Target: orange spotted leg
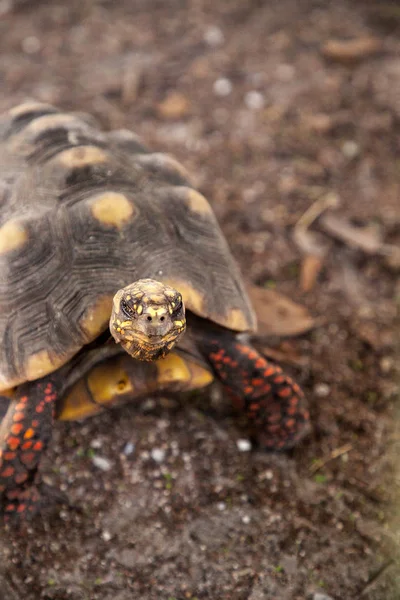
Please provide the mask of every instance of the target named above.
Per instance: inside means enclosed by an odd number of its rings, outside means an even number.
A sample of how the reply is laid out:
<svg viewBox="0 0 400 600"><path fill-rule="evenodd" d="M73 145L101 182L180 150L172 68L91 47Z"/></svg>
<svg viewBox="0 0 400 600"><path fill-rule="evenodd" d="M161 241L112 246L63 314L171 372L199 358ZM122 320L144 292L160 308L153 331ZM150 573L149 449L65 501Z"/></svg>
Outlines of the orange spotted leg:
<svg viewBox="0 0 400 600"><path fill-rule="evenodd" d="M14 517L22 519L35 512L40 501L38 469L40 459L51 438L55 403L58 397L59 386L51 376L20 386L17 390L0 425L0 511L4 513L6 522Z"/></svg>
<svg viewBox="0 0 400 600"><path fill-rule="evenodd" d="M266 360L251 346L236 339L233 335L218 332L216 335L202 341L203 349L216 374L233 399L235 406L246 413L250 423L255 430L256 436L261 447L271 450L286 450L295 446L309 430L309 413L306 407L304 395L299 386L276 365Z"/></svg>

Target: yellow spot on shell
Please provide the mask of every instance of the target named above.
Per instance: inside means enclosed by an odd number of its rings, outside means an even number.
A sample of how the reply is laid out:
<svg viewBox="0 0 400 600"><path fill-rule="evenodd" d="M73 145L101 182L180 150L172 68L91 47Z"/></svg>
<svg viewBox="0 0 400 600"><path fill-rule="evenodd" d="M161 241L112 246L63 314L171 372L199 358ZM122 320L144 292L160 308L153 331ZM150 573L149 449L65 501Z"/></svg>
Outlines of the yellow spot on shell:
<svg viewBox="0 0 400 600"><path fill-rule="evenodd" d="M77 123L78 119L74 116L69 114L63 113L57 113L39 117L31 121L24 130L24 134L36 136L48 130L59 127L64 127L69 125L72 123Z"/></svg>
<svg viewBox="0 0 400 600"><path fill-rule="evenodd" d="M175 175L187 180L187 184L191 185L191 177L189 173L182 164L169 154L161 153L153 153L149 154L141 155L137 158L138 163L148 168L153 169L159 173L164 173L168 176Z"/></svg>
<svg viewBox="0 0 400 600"><path fill-rule="evenodd" d="M111 314L113 297L108 295L99 297L97 301L90 307L86 310L84 315L80 322L81 327L87 335L87 339L89 342L106 329Z"/></svg>
<svg viewBox="0 0 400 600"><path fill-rule="evenodd" d="M143 311L143 307L142 305L138 305L137 310L137 314L140 315L141 315Z"/></svg>
<svg viewBox="0 0 400 600"><path fill-rule="evenodd" d="M0 254L2 254L18 248L24 245L28 238L28 235L26 230L22 224L16 221L7 221L0 229Z"/></svg>
<svg viewBox="0 0 400 600"><path fill-rule="evenodd" d="M54 107L48 104L37 102L27 102L18 105L10 109L9 112L10 116L14 118L18 117L27 113L43 110L50 109L54 109Z"/></svg>
<svg viewBox="0 0 400 600"><path fill-rule="evenodd" d="M64 362L63 358L59 357L59 359L52 360L47 350L42 350L37 353L32 355L27 359L26 368L26 376L28 380L34 380L44 376L54 370Z"/></svg>
<svg viewBox="0 0 400 600"><path fill-rule="evenodd" d="M251 324L243 312L239 309L231 309L228 311L227 322L228 326L232 329L236 331L247 331L251 329Z"/></svg>
<svg viewBox="0 0 400 600"><path fill-rule="evenodd" d="M178 321L174 321L174 325L179 328L181 328L183 326L183 322L180 320L176 320Z"/></svg>
<svg viewBox="0 0 400 600"><path fill-rule="evenodd" d="M134 211L132 205L127 198L123 194L112 192L106 192L91 199L91 209L94 217L103 224L115 227L120 228L131 220L132 215Z"/></svg>
<svg viewBox="0 0 400 600"><path fill-rule="evenodd" d="M91 146L80 146L68 149L58 154L54 159L56 161L68 168L77 168L89 165L93 165L106 162L108 159L107 153L95 146Z"/></svg>
<svg viewBox="0 0 400 600"><path fill-rule="evenodd" d="M191 212L201 215L207 215L213 219L215 219L213 211L207 199L201 194L194 189L186 186L175 186L177 187L169 188L168 198L174 197L181 200L185 204L187 205Z"/></svg>
<svg viewBox="0 0 400 600"><path fill-rule="evenodd" d="M178 280L178 279L163 278L162 282L177 290L181 293L184 302L187 307L198 315L203 316L204 314L204 298L203 294L190 285L187 281Z"/></svg>
<svg viewBox="0 0 400 600"><path fill-rule="evenodd" d="M188 204L191 210L196 213L203 215L210 215L214 216L213 211L207 199L201 194L194 189L190 189L188 195Z"/></svg>
<svg viewBox="0 0 400 600"><path fill-rule="evenodd" d="M161 278L164 283L174 288L180 292L186 307L193 312L198 315L212 320L219 324L236 331L246 331L253 330L253 324L240 309L227 309L225 313L221 312L220 313L208 311L204 295L198 290L192 286L189 282L171 278Z"/></svg>

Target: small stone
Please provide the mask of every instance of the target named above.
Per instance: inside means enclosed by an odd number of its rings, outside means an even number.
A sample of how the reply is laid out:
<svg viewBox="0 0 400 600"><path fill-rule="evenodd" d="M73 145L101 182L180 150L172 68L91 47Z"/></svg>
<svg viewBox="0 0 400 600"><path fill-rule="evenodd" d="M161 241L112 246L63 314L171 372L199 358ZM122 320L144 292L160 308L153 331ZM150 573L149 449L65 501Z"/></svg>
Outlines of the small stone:
<svg viewBox="0 0 400 600"><path fill-rule="evenodd" d="M267 480L271 481L274 477L274 474L272 470L268 469L259 475L259 477L260 481Z"/></svg>
<svg viewBox="0 0 400 600"><path fill-rule="evenodd" d="M217 505L218 510L220 511L224 511L226 508L226 503L224 502L219 502Z"/></svg>
<svg viewBox="0 0 400 600"><path fill-rule="evenodd" d="M222 45L224 41L224 35L222 31L219 27L215 26L209 26L206 30L204 34L204 40L209 46L216 47Z"/></svg>
<svg viewBox="0 0 400 600"><path fill-rule="evenodd" d="M247 108L253 110L259 110L263 108L265 104L265 100L264 95L257 91L249 91L245 96L244 100Z"/></svg>
<svg viewBox="0 0 400 600"><path fill-rule="evenodd" d="M162 463L164 461L165 457L165 450L164 450L161 448L155 448L151 450L150 455L153 460L158 463Z"/></svg>
<svg viewBox="0 0 400 600"><path fill-rule="evenodd" d="M342 152L345 157L349 159L352 159L356 157L360 154L360 148L358 144L353 140L346 140L342 145Z"/></svg>
<svg viewBox="0 0 400 600"><path fill-rule="evenodd" d="M238 439L236 443L237 447L240 452L248 452L250 451L252 446L250 441L246 439Z"/></svg>
<svg viewBox="0 0 400 600"><path fill-rule="evenodd" d="M186 96L181 93L177 92L170 92L162 102L158 104L157 109L159 115L163 118L168 120L172 120L181 118L187 114L189 110L190 106L189 100Z"/></svg>
<svg viewBox="0 0 400 600"><path fill-rule="evenodd" d="M143 403L141 408L142 408L143 413L150 412L155 409L156 405L156 403L155 399L151 398L147 398Z"/></svg>
<svg viewBox="0 0 400 600"><path fill-rule="evenodd" d="M112 536L110 532L108 530L104 530L103 532L102 530L101 537L102 539L107 542L111 540Z"/></svg>
<svg viewBox="0 0 400 600"><path fill-rule="evenodd" d="M93 439L90 444L90 447L94 449L100 449L102 446L102 441L99 439Z"/></svg>
<svg viewBox="0 0 400 600"><path fill-rule="evenodd" d="M110 460L106 458L99 456L95 456L93 457L92 458L92 462L94 466L105 472L110 471L112 467L112 464Z"/></svg>
<svg viewBox="0 0 400 600"><path fill-rule="evenodd" d="M245 524L249 524L251 520L249 516L248 515L244 515L242 518L242 522Z"/></svg>
<svg viewBox="0 0 400 600"><path fill-rule="evenodd" d="M333 598L332 597L327 595L323 593L315 593L313 596L312 600L333 600Z"/></svg>
<svg viewBox="0 0 400 600"><path fill-rule="evenodd" d="M326 397L330 394L331 390L330 386L326 383L319 383L314 386L314 392L317 397L322 397L320 398Z"/></svg>
<svg viewBox="0 0 400 600"><path fill-rule="evenodd" d="M129 456L132 455L135 449L135 444L131 442L127 442L124 447L123 449L123 453L125 456Z"/></svg>
<svg viewBox="0 0 400 600"><path fill-rule="evenodd" d="M380 367L381 371L385 374L389 373L392 369L394 364L394 362L393 358L389 356L386 356L381 358L380 363Z"/></svg>
<svg viewBox="0 0 400 600"><path fill-rule="evenodd" d="M228 96L232 92L233 88L232 84L230 80L226 78L220 78L215 81L213 88L214 92L217 96L224 97Z"/></svg>

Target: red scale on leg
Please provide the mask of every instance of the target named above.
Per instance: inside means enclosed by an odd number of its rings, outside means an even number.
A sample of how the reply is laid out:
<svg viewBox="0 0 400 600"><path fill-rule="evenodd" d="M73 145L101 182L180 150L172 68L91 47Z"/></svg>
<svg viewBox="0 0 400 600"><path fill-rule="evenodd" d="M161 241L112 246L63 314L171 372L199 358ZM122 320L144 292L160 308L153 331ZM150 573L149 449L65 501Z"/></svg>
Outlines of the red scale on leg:
<svg viewBox="0 0 400 600"><path fill-rule="evenodd" d="M25 384L16 392L21 396L11 403L3 423L10 423L9 429L5 431L5 424L0 431L0 512L3 511L6 521L16 517L20 520L25 514L34 514L40 498L38 487L39 482L38 469L41 456L50 441L53 419L54 405L57 398L56 387L49 377L43 380Z"/></svg>
<svg viewBox="0 0 400 600"><path fill-rule="evenodd" d="M305 406L304 396L300 388L280 367L269 362L250 346L236 341L234 337L226 333L209 340L203 340L204 350L217 375L234 400L236 406L245 411L250 421L257 429L257 436L261 445L269 449L287 449L296 445L309 430L309 414Z"/></svg>

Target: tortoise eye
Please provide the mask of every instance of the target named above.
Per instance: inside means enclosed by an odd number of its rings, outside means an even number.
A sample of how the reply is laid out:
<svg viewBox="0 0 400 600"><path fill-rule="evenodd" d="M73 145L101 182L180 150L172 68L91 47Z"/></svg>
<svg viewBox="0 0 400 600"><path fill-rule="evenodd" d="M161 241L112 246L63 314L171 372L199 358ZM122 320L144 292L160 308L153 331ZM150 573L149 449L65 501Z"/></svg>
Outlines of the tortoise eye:
<svg viewBox="0 0 400 600"><path fill-rule="evenodd" d="M120 306L121 309L125 316L129 317L127 318L132 318L132 317L134 314L134 312L132 308L130 307L129 306L125 300L122 300Z"/></svg>
<svg viewBox="0 0 400 600"><path fill-rule="evenodd" d="M175 305L173 308L173 312L175 313L179 312L182 308L182 297L180 296L176 299L175 304Z"/></svg>

